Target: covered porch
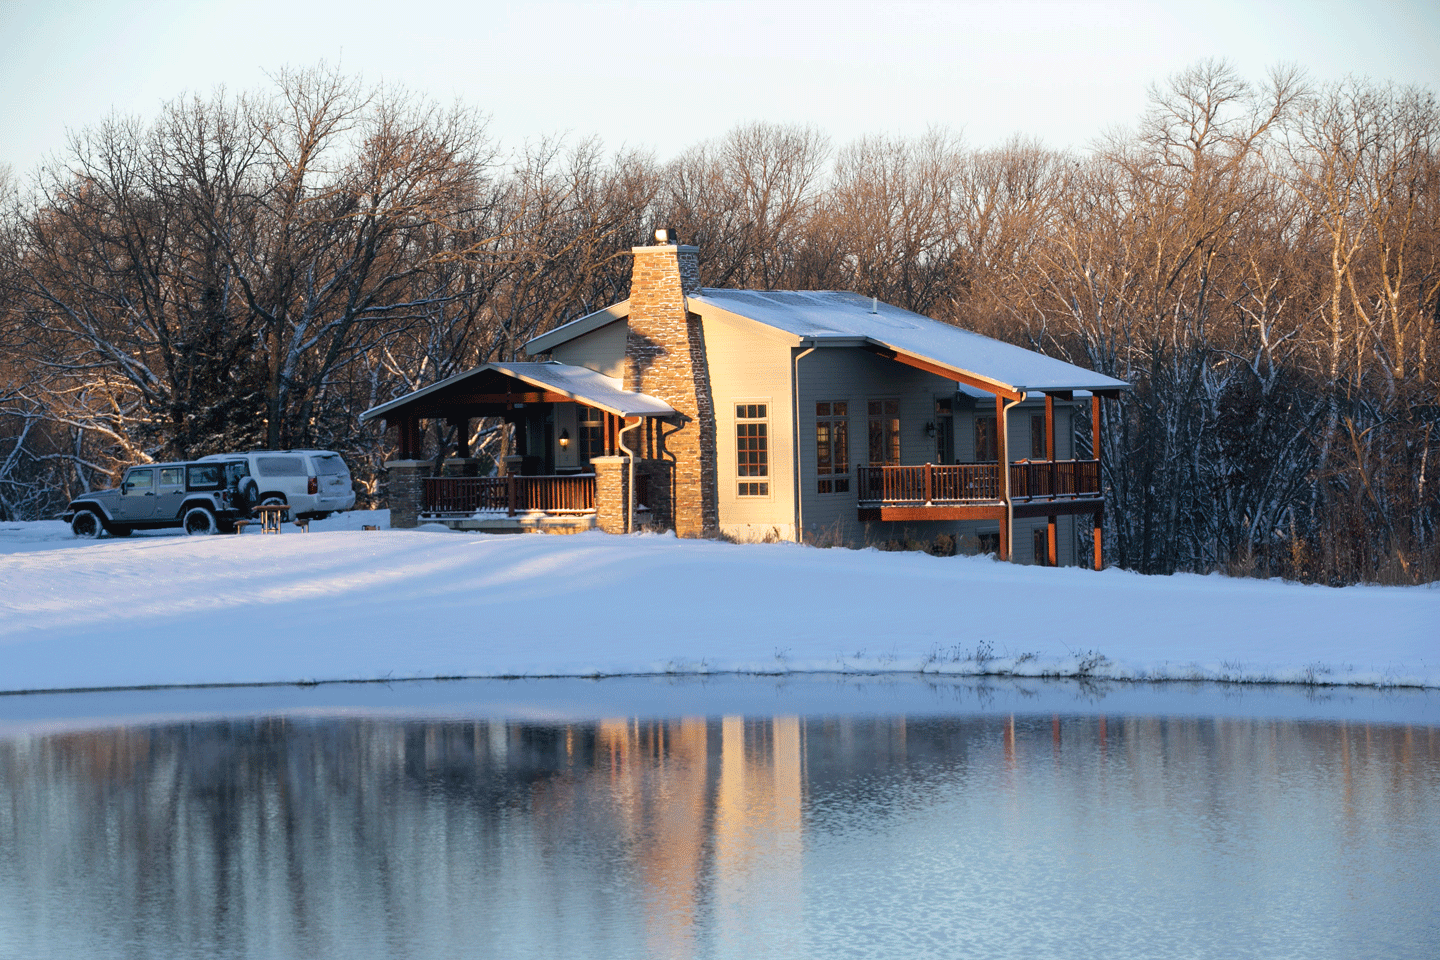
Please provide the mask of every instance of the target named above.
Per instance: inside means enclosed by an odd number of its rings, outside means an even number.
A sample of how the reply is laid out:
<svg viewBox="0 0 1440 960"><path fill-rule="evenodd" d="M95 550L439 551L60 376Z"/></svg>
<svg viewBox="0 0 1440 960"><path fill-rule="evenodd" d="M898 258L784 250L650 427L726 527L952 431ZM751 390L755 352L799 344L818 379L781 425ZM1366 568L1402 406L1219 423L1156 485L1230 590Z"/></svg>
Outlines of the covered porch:
<svg viewBox="0 0 1440 960"><path fill-rule="evenodd" d="M648 499L646 489L650 471L634 462L655 446L662 419L675 413L664 401L621 389L618 381L585 368L553 363L487 364L367 411L361 421L380 418L397 433L398 458L386 464L393 526L438 522L454 528L507 532L575 532L596 527L634 526ZM509 434L506 452L490 461L474 457L469 447L472 423L481 417L501 420ZM454 429L455 441L437 456L426 457L423 421L439 421Z"/></svg>
<svg viewBox="0 0 1440 960"><path fill-rule="evenodd" d="M896 353L891 359L947 376L962 386L994 396L994 444L985 462L908 464L857 464L857 519L861 522L989 521L997 525L999 558L1012 559L1015 520L1045 517L1044 545L1037 530L1036 561L1053 566L1059 562L1058 521L1062 516L1088 516L1092 518L1093 567L1101 570L1104 509L1104 492L1100 463L1101 397L1114 394L1103 390L1055 389L1031 392L1022 387L1012 387ZM1055 401L1074 402L1077 393L1090 396L1090 459L1058 459L1056 455ZM1038 399L1044 396L1043 455L1012 461L1008 412L1019 403Z"/></svg>

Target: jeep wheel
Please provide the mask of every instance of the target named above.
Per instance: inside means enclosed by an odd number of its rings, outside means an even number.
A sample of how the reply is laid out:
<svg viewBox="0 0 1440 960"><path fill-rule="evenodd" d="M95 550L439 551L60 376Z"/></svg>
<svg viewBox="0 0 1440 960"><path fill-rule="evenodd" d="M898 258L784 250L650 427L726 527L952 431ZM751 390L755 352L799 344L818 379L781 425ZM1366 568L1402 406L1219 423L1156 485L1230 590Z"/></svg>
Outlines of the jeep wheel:
<svg viewBox="0 0 1440 960"><path fill-rule="evenodd" d="M214 513L206 507L194 507L184 514L183 525L184 532L188 535L210 535L217 532L218 524Z"/></svg>
<svg viewBox="0 0 1440 960"><path fill-rule="evenodd" d="M76 538L83 539L94 539L100 536L102 529L102 525L98 516L89 510L81 510L74 515L70 523L71 531Z"/></svg>
<svg viewBox="0 0 1440 960"><path fill-rule="evenodd" d="M261 503L261 505L268 506L276 505L287 506L287 502L284 497L274 494L266 496ZM285 522L291 519L290 511L287 509L281 517L281 522Z"/></svg>

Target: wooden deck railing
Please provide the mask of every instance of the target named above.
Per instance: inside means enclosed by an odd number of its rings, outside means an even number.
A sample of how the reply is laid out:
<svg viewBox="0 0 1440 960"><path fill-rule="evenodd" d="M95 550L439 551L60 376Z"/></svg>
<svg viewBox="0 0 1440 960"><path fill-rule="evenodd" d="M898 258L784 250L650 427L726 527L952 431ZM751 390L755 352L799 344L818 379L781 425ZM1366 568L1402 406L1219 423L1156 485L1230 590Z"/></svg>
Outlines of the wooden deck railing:
<svg viewBox="0 0 1440 960"><path fill-rule="evenodd" d="M595 509L595 476L590 474L556 476L515 476L478 478L466 477L424 478L422 514L471 514L477 511L500 512L513 516L520 512L539 511L554 514L592 513Z"/></svg>
<svg viewBox="0 0 1440 960"><path fill-rule="evenodd" d="M999 498L999 476L996 464L923 465L917 466L857 466L858 498L861 503L924 504L995 500Z"/></svg>
<svg viewBox="0 0 1440 960"><path fill-rule="evenodd" d="M1000 500L999 467L994 463L973 464L898 466L857 466L858 499L861 504L927 505ZM1077 498L1100 496L1098 461L1090 460L1011 463L1010 468L1011 500Z"/></svg>
<svg viewBox="0 0 1440 960"><path fill-rule="evenodd" d="M1100 496L1099 461L1093 460L1070 460L1066 461L1032 461L1011 463L1011 500L1056 499L1070 499Z"/></svg>

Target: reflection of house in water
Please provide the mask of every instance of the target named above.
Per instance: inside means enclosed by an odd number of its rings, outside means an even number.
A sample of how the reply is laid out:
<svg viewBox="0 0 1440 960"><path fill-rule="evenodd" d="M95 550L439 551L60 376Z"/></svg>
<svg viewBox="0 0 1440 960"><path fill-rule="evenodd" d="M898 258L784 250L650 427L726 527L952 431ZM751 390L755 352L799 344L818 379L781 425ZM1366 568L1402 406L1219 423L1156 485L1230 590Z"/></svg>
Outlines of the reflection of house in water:
<svg viewBox="0 0 1440 960"><path fill-rule="evenodd" d="M1011 882L1027 894L1048 881L1062 859L1108 864L1139 823L1165 809L1176 832L1155 834L1168 843L1204 824L1243 826L1290 816L1299 780L1319 784L1303 836L1317 864L1354 851L1378 824L1433 823L1435 770L1440 769L1438 729L1227 718L1025 717L848 717L600 722L568 725L495 721L251 720L0 738L0 954L22 956L53 952L53 944L133 943L136 955L162 955L182 941L209 955L353 956L355 944L421 946L436 955L570 956L581 943L595 956L747 956L758 939L770 954L807 953L825 936L844 936L849 896L881 899L889 891L845 888L827 871L896 863L896 883L926 871L952 896L955 922L972 920L971 898ZM938 905L895 896L885 917L918 929ZM1292 837L1255 833L1261 854L1293 857ZM43 941L5 941L15 931L44 931Z"/></svg>

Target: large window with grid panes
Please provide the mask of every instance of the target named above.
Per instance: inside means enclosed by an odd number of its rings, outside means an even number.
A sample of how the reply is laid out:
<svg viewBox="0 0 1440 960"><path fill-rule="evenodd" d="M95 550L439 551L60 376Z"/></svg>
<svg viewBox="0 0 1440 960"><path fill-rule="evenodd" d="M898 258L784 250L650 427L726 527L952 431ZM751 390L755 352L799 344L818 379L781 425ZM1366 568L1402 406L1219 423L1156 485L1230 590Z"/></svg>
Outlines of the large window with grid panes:
<svg viewBox="0 0 1440 960"><path fill-rule="evenodd" d="M605 426L604 415L600 410L581 404L577 406L577 423L580 434L580 450L582 463L587 465L595 458L603 456L605 452Z"/></svg>
<svg viewBox="0 0 1440 960"><path fill-rule="evenodd" d="M900 423L899 412L900 404L898 399L868 400L867 414L868 418L869 461L872 466L895 465L900 464Z"/></svg>
<svg viewBox="0 0 1440 960"><path fill-rule="evenodd" d="M769 497L768 468L768 405L764 403L736 403L737 494L741 497Z"/></svg>
<svg viewBox="0 0 1440 960"><path fill-rule="evenodd" d="M848 401L843 401L817 402L816 409L817 492L821 494L846 493L850 490L848 466Z"/></svg>

